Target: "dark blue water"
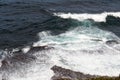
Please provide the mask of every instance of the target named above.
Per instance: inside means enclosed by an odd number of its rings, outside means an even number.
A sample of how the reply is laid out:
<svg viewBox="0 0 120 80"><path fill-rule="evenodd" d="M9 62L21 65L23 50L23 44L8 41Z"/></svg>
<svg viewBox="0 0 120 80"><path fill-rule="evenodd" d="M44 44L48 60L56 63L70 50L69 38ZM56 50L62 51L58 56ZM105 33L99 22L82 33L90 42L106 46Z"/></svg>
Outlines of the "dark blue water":
<svg viewBox="0 0 120 80"><path fill-rule="evenodd" d="M97 1L91 0L66 0L62 1L58 0L0 0L0 47L2 48L13 47L22 46L26 44L30 44L34 41L37 41L37 37L36 35L37 33L46 29L42 24L47 25L43 22L46 22L53 19L54 18L52 14L54 12L62 12L83 13L101 13L105 11L110 12L119 12L120 10L119 6L120 2L119 0L95 0ZM61 24L59 25L59 23L62 23L62 22L57 22L53 24L57 25L61 26ZM68 23L63 22L64 23L66 24ZM50 24L51 26L52 24L52 23ZM117 34L119 34L118 32Z"/></svg>

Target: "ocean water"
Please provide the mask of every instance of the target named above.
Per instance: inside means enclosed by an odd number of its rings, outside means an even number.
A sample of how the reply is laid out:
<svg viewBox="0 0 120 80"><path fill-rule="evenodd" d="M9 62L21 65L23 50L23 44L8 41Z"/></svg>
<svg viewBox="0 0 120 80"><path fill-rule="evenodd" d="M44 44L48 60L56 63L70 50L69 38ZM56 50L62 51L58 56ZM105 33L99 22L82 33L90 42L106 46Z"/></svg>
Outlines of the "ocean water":
<svg viewBox="0 0 120 80"><path fill-rule="evenodd" d="M107 76L118 76L120 73L120 16L120 10L119 6L120 2L119 0L95 0L97 1L91 0L65 0L63 1L57 0L6 0L1 0L0 3L0 79L11 80L50 80L55 75L51 69L55 65L63 68L68 69L86 74L94 75Z"/></svg>

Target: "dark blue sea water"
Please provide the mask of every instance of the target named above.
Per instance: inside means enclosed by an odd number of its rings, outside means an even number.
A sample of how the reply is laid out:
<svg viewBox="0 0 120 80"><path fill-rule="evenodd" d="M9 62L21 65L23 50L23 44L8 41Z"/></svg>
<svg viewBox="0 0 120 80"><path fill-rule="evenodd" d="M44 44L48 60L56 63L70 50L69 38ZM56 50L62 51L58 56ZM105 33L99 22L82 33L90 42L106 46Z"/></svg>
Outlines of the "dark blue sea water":
<svg viewBox="0 0 120 80"><path fill-rule="evenodd" d="M49 80L54 74L50 68L56 65L68 69L75 71L82 72L86 74L97 75L118 76L120 73L120 43L120 1L118 0L0 0L0 59L1 63L0 74L0 79L11 80Z"/></svg>

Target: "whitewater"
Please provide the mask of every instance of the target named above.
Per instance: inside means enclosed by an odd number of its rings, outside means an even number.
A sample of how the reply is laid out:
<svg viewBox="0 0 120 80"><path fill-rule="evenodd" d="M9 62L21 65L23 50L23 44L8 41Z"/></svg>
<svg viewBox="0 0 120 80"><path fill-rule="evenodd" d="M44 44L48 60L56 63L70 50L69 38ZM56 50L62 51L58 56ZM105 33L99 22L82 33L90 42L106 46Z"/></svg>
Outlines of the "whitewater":
<svg viewBox="0 0 120 80"><path fill-rule="evenodd" d="M99 13L93 14L85 13L81 14L73 13L65 13L67 14L63 13L54 13L54 15L64 18L69 18L76 19L80 21L82 21L86 19L92 19L97 22L106 22L106 17L109 15L117 17L120 17L120 12L102 12L104 13L101 13L97 14Z"/></svg>
<svg viewBox="0 0 120 80"><path fill-rule="evenodd" d="M33 55L36 56L37 59L34 61L29 63L22 67L23 68L19 70L15 70L15 71L10 73L5 71L6 72L2 72L1 76L1 80L2 78L6 78L8 80L51 80L51 78L54 74L52 70L50 69L55 65L60 66L60 67L68 69L75 71L81 72L85 74L95 75L106 76L118 76L120 73L120 38L112 32L100 29L98 26L94 25L94 21L97 22L106 22L106 18L109 14L110 15L117 17L120 17L120 12L103 12L105 13L97 14L90 14L86 13L82 14L70 13L54 13L54 16L56 16L67 19L74 19L78 21L78 22L82 22L82 25L76 26L78 27L73 27L69 29L63 33L56 35L52 35L50 31L43 31L38 33L37 35L38 35L40 40L36 42L33 43L33 47L41 46L45 46L52 47L52 49L36 52L35 51ZM28 46L22 49L24 53L27 53L30 49L31 47ZM110 42L109 43L109 44L106 43Z"/></svg>

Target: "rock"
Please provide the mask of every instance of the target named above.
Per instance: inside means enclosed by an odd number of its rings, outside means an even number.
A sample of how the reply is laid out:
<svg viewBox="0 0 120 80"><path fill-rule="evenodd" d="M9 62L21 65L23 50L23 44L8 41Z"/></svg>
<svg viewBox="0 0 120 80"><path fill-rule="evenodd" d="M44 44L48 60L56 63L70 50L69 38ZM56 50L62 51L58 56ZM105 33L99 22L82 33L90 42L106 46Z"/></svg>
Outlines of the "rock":
<svg viewBox="0 0 120 80"><path fill-rule="evenodd" d="M107 43L106 44L110 46L115 46L113 45L119 44L119 42L115 40L109 40L105 42Z"/></svg>
<svg viewBox="0 0 120 80"><path fill-rule="evenodd" d="M78 80L80 80L78 79L83 80L96 77L97 76L86 74L84 74L80 72L76 72L71 70L60 67L56 66L54 66L51 68L55 74L52 78L52 80ZM63 78L64 79L62 79L62 78Z"/></svg>
<svg viewBox="0 0 120 80"><path fill-rule="evenodd" d="M13 50L9 50L5 51L7 52L7 54L4 58L4 59L1 60L1 65L0 70L8 70L9 69L10 71L11 68L15 69L13 68L17 68L17 69L21 67L22 66L24 66L24 64L27 64L35 60L36 58L36 56L34 54L37 52L44 50L52 49L52 47L44 46L39 46L35 47L30 47L29 51L26 53L23 52L21 47L20 49L15 51Z"/></svg>
<svg viewBox="0 0 120 80"><path fill-rule="evenodd" d="M32 54L39 51L52 49L54 47L49 47L45 45L46 46L41 46L31 47L29 51L28 50L27 54L31 54L32 52Z"/></svg>
<svg viewBox="0 0 120 80"><path fill-rule="evenodd" d="M2 61L2 65L0 69L1 70L8 70L12 69L19 68L25 64L29 63L30 62L31 62L37 58L34 56L29 55L25 54L17 54L11 57L7 57Z"/></svg>
<svg viewBox="0 0 120 80"><path fill-rule="evenodd" d="M119 17L115 17L111 15L110 15L106 17L106 23L110 25L120 25L120 18Z"/></svg>

